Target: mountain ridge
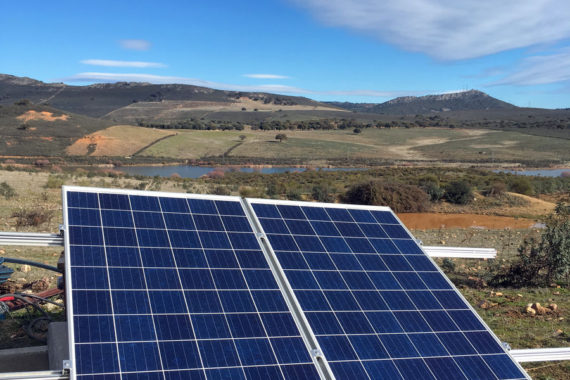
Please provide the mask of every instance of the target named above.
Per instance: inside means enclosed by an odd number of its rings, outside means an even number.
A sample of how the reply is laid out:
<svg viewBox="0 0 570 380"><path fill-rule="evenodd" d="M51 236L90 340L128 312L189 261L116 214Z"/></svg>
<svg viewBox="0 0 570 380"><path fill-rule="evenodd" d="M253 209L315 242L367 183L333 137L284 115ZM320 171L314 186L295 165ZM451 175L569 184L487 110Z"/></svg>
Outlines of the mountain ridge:
<svg viewBox="0 0 570 380"><path fill-rule="evenodd" d="M408 96L398 97L382 103L372 103L329 102L327 103L353 111L370 113L389 114L423 114L437 112L478 110L518 109L516 106L493 97L481 91L472 89L472 90L441 94L435 94L420 96Z"/></svg>

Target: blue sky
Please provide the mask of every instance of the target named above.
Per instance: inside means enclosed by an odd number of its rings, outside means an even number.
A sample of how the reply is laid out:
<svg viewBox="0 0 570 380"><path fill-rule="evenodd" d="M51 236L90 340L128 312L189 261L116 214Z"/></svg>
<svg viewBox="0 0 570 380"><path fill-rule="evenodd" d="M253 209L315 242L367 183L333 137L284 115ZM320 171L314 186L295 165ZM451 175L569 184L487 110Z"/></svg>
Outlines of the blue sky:
<svg viewBox="0 0 570 380"><path fill-rule="evenodd" d="M314 99L360 102L382 102L397 96L442 93L474 88L519 106L554 108L570 108L570 13L570 3L564 0L501 0L311 0L109 1L42 1L30 0L24 3L4 0L0 4L0 73L31 77L48 82L64 82L70 84L122 81L142 81L160 83L186 83L231 90L262 91L306 96Z"/></svg>

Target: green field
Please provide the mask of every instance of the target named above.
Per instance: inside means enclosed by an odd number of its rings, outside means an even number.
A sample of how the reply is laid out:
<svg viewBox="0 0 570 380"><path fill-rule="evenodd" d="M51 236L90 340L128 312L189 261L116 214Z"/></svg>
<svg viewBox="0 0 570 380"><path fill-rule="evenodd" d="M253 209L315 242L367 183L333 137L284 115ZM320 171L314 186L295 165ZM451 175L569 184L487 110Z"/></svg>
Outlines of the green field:
<svg viewBox="0 0 570 380"><path fill-rule="evenodd" d="M407 160L418 161L434 160L469 161L491 161L536 160L565 161L570 160L570 140L549 137L533 136L521 133L486 130L435 128L396 128L384 129L368 128L357 134L347 130L306 131L199 131L179 130L177 135L164 139L138 154L142 156L179 158L186 159L226 155L255 158L320 160L344 158ZM275 138L276 133L285 133L289 139L280 143ZM240 135L247 136L242 142Z"/></svg>

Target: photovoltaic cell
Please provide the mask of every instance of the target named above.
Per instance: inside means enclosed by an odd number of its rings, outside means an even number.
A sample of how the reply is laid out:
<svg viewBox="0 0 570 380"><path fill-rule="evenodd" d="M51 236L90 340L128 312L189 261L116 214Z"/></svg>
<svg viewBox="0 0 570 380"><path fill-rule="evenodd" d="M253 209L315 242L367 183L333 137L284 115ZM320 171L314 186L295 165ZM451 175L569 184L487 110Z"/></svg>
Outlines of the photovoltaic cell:
<svg viewBox="0 0 570 380"><path fill-rule="evenodd" d="M309 204L287 202L250 200L252 207L319 344L336 378L447 379L526 379L526 375L505 352L502 346L418 245L389 209L383 208Z"/></svg>
<svg viewBox="0 0 570 380"><path fill-rule="evenodd" d="M73 377L86 380L111 379L278 379L282 378L313 379L319 376L308 350L256 238L239 199L159 194L73 188L64 188L66 232L66 260L68 264L70 300L69 319L72 325Z"/></svg>
<svg viewBox="0 0 570 380"><path fill-rule="evenodd" d="M307 379L320 378L308 348L316 341L336 379L352 378L437 379L520 379L527 378L487 328L389 209L258 200L249 200L249 219L239 198L92 189L64 188L64 210L66 226L66 256L73 370L72 376L83 380L110 379ZM279 285L265 256L269 256L288 281ZM292 290L295 299L286 302L280 286ZM269 245L261 247L255 233L264 233ZM297 323L308 324L309 330L303 339Z"/></svg>

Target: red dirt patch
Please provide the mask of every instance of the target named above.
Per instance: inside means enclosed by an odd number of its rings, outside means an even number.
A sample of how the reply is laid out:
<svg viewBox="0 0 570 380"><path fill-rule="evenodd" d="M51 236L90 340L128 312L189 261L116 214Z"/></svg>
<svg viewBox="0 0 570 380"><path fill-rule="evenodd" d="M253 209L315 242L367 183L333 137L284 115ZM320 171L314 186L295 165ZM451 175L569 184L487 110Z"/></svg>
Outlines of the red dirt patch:
<svg viewBox="0 0 570 380"><path fill-rule="evenodd" d="M54 121L60 120L65 121L70 117L68 115L64 114L60 116L53 116L53 113L45 111L39 112L32 110L30 110L25 113L17 117L17 119L25 121L35 120Z"/></svg>
<svg viewBox="0 0 570 380"><path fill-rule="evenodd" d="M446 214L424 213L403 213L398 215L402 222L410 229L427 229L450 228L461 228L482 227L490 229L503 229L507 228L518 229L523 229L530 228L536 221L526 219L498 216L494 216L471 214Z"/></svg>

